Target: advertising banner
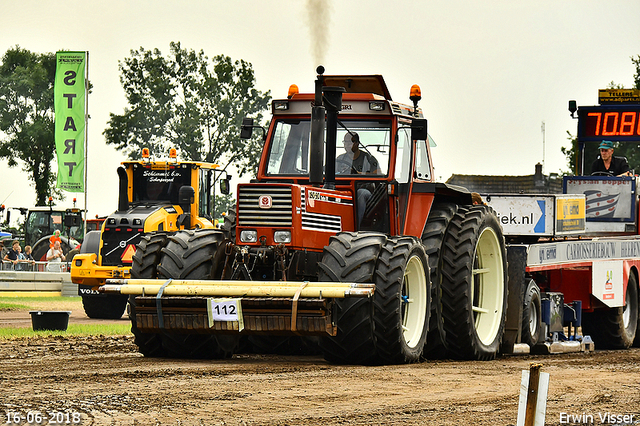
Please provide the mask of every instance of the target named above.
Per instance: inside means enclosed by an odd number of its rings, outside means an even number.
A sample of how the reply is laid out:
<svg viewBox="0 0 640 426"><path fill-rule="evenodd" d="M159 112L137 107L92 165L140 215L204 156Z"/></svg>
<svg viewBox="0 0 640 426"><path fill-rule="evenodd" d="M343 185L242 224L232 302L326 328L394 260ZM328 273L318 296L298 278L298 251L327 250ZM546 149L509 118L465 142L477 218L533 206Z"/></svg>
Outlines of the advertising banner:
<svg viewBox="0 0 640 426"><path fill-rule="evenodd" d="M84 171L85 117L86 93L85 86L86 52L56 52L56 74L54 88L55 129L55 140L58 165L57 187L69 192L84 192Z"/></svg>

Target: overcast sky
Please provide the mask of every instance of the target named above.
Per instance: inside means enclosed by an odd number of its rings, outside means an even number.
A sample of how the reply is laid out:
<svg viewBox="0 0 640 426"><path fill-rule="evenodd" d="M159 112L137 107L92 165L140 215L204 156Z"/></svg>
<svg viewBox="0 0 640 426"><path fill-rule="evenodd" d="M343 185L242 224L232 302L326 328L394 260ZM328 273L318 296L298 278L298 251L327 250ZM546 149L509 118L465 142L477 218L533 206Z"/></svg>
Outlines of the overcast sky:
<svg viewBox="0 0 640 426"><path fill-rule="evenodd" d="M546 174L568 168L560 147L568 145L567 132L576 133L576 124L567 111L568 100L575 99L579 105L597 105L597 90L604 88L612 81L631 88L635 69L629 57L640 55L640 0L539 0L532 2L512 0L463 1L450 0L410 1L265 0L139 1L85 1L2 0L2 23L0 27L0 55L15 45L39 53L62 50L89 51L89 77L95 89L89 99L88 174L88 216L110 214L117 206L117 166L125 157L106 144L102 135L110 113L122 114L126 104L119 78L118 63L139 47L159 49L166 56L171 41L180 42L183 48L203 51L210 57L221 54L253 63L259 91L271 90L273 98L285 98L289 84L296 83L302 91L312 91L316 65L321 61L328 74L383 74L394 100L409 103L409 89L413 83L422 86L422 104L432 138L439 144L432 152L437 177L444 181L452 174L533 175L535 163L544 162ZM9 206L33 206L35 191L20 168L9 169L5 162L0 164L0 201ZM70 206L72 197L84 197L69 193L65 205ZM310 7L315 3L323 4L322 10ZM541 122L545 122L544 145Z"/></svg>

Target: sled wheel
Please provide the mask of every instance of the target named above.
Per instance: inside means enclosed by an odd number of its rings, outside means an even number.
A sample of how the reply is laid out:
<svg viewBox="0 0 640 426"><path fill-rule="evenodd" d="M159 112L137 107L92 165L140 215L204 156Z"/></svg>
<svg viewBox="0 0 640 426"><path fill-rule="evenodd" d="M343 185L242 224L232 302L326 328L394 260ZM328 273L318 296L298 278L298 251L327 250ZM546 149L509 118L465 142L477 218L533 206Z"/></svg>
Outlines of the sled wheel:
<svg viewBox="0 0 640 426"><path fill-rule="evenodd" d="M530 280L525 293L523 307L521 330L521 342L527 344L531 347L535 346L540 340L542 331L541 302L541 298L540 289L533 280Z"/></svg>
<svg viewBox="0 0 640 426"><path fill-rule="evenodd" d="M633 344L637 334L638 318L638 288L637 279L632 271L630 270L625 297L625 303L623 307L600 309L590 313L583 313L583 334L588 335L592 338L597 348L602 349L624 349L628 348Z"/></svg>

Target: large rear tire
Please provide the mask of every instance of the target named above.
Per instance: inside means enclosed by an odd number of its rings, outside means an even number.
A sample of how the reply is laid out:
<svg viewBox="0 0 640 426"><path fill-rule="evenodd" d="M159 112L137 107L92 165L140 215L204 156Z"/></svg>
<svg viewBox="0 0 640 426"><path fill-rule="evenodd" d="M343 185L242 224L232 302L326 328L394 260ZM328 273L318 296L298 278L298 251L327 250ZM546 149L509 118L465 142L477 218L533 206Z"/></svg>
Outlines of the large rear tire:
<svg viewBox="0 0 640 426"><path fill-rule="evenodd" d="M344 364L371 364L380 362L375 352L375 339L373 331L372 314L373 309L370 300L360 297L353 298L336 299L336 315L337 335L332 337L324 337L320 339L320 347L326 360L333 363ZM358 233L344 232L330 238L329 245L325 247L322 260L319 264L319 281L330 282L354 282L358 283L373 282L373 276L380 251L386 240L386 236L376 233L362 232Z"/></svg>
<svg viewBox="0 0 640 426"><path fill-rule="evenodd" d="M447 355L446 336L442 314L441 264L442 262L441 255L442 245L448 225L457 210L457 205L450 203L440 203L432 206L422 236L422 240L428 259L428 263L430 272L431 292L431 308L428 334L424 354L426 358L443 358Z"/></svg>
<svg viewBox="0 0 640 426"><path fill-rule="evenodd" d="M410 237L389 238L380 251L374 277L376 287L373 297L373 319L376 351L382 363L399 364L418 362L421 358L427 337L430 309L430 290L427 256L420 241Z"/></svg>
<svg viewBox="0 0 640 426"><path fill-rule="evenodd" d="M591 336L597 348L608 349L624 349L628 348L633 344L637 334L638 320L638 287L637 280L634 273L630 270L625 297L625 305L622 307L603 309L588 313L583 313L583 319L582 326L584 334Z"/></svg>
<svg viewBox="0 0 640 426"><path fill-rule="evenodd" d="M135 279L154 279L158 277L157 267L160 261L161 251L167 242L167 233L159 232L144 235L138 244L134 255L132 259L131 277ZM129 315L131 322L131 330L134 337L134 343L139 347L139 352L148 357L164 357L168 355L162 344L162 337L160 333L148 333L142 332L138 329L136 319L136 312L135 294L129 297Z"/></svg>
<svg viewBox="0 0 640 426"><path fill-rule="evenodd" d="M167 245L162 249L162 258L158 268L159 278L188 279L219 279L223 267L224 251L220 247L225 237L220 230L205 229L181 231L169 237ZM167 331L162 334L162 345L168 356L174 358L220 359L231 357L239 342L239 335L225 335L191 334Z"/></svg>
<svg viewBox="0 0 640 426"><path fill-rule="evenodd" d="M483 205L460 207L452 219L446 233L442 250L442 300L443 316L449 356L460 359L490 360L496 358L504 332L507 303L507 275L506 254L503 234L495 213L490 207Z"/></svg>

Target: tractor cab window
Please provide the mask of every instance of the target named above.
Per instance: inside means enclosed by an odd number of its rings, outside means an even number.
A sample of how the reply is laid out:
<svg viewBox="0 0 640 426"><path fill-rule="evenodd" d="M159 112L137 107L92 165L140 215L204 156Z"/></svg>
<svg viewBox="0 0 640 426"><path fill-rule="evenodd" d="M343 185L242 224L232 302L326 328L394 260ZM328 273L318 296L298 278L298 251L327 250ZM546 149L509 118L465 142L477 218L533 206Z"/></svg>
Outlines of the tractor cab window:
<svg viewBox="0 0 640 426"><path fill-rule="evenodd" d="M416 148L416 162L415 166L417 179L427 180L431 180L431 169L429 160L428 151L425 140L418 140Z"/></svg>
<svg viewBox="0 0 640 426"><path fill-rule="evenodd" d="M412 148L410 136L410 129L406 127L399 127L397 135L397 150L395 172L395 180L400 183L405 183L409 182L411 167L411 154Z"/></svg>
<svg viewBox="0 0 640 426"><path fill-rule="evenodd" d="M267 174L272 175L303 175L308 174L309 141L310 135L310 121L279 121L276 125L272 142L270 146L269 158L267 168Z"/></svg>
<svg viewBox="0 0 640 426"><path fill-rule="evenodd" d="M341 120L337 134L336 161L336 169L337 177L365 174L381 176L386 176L389 169L390 145L391 136L390 120L374 121L348 120ZM306 120L281 120L276 123L271 142L266 173L270 175L308 175L310 130L310 122ZM350 140L355 134L359 142L357 146L358 154L357 156L352 145L345 147L345 139L347 135Z"/></svg>
<svg viewBox="0 0 640 426"><path fill-rule="evenodd" d="M336 158L336 172L337 176L348 175L373 175L386 176L388 172L390 149L390 121L342 121L343 126L338 127Z"/></svg>
<svg viewBox="0 0 640 426"><path fill-rule="evenodd" d="M64 212L60 211L46 210L33 210L29 212L25 225L26 232L25 239L28 245L32 245L42 238L50 236L57 230L61 231L61 234L66 237L71 237L77 240L82 240L84 234L82 225L67 227L64 226Z"/></svg>
<svg viewBox="0 0 640 426"><path fill-rule="evenodd" d="M184 185L191 185L190 172L190 168L182 168L172 167L164 169L155 169L139 166L134 168L133 175L133 202L143 203L148 202L166 202L172 204L178 204L179 199L178 194L179 188Z"/></svg>

